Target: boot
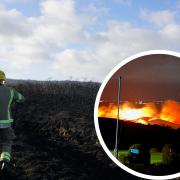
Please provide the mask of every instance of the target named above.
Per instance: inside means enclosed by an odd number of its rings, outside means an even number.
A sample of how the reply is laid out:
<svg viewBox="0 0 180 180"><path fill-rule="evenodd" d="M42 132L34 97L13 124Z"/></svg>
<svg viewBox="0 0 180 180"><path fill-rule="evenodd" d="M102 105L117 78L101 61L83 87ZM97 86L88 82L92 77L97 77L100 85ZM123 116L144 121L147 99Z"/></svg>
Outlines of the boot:
<svg viewBox="0 0 180 180"><path fill-rule="evenodd" d="M14 174L13 176L14 171L12 163L10 161L6 161L2 160L0 162L0 179L8 180L11 179L15 179L13 178Z"/></svg>
<svg viewBox="0 0 180 180"><path fill-rule="evenodd" d="M3 171L7 171L9 169L10 163L9 161L2 160L0 163L0 167L1 169L0 170Z"/></svg>

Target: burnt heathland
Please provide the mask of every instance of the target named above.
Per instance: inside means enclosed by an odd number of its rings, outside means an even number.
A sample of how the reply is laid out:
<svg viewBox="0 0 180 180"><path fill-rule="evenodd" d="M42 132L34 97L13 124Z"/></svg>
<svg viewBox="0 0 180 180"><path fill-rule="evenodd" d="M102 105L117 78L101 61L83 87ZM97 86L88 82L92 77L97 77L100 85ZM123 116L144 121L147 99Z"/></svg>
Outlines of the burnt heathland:
<svg viewBox="0 0 180 180"><path fill-rule="evenodd" d="M118 177L122 179L139 179L128 174L112 163L102 149L97 138L95 131L93 114L95 98L100 85L99 83L87 82L75 82L69 81L55 82L43 81L45 82L31 81L9 81L8 85L15 88L25 96L26 100L24 104L19 104L13 108L13 113L15 120L14 126L16 137L13 148L13 162L15 163L15 167L10 170L9 174L4 175L1 179L21 179L19 180L27 179L32 180L41 179L45 180L70 179L110 179Z"/></svg>

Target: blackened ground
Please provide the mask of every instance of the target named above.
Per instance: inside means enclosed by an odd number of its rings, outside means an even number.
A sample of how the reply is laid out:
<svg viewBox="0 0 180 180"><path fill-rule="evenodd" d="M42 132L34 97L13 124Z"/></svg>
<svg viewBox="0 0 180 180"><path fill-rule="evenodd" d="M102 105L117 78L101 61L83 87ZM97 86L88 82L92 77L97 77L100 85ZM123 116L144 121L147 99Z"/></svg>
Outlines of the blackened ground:
<svg viewBox="0 0 180 180"><path fill-rule="evenodd" d="M92 180L101 179L113 179L117 178L122 180L131 179L139 179L127 173L112 163L102 149L97 139L94 127L94 121L93 114L95 98L99 88L100 84L91 82L72 82L68 81L60 82L38 82L34 81L30 82L26 81L18 81L15 83L8 84L21 92L26 97L26 101L22 104L17 105L13 109L14 118L16 119L14 126L15 132L17 137L14 143L13 150L13 161L16 165L0 179L27 180L34 180L38 179L45 180L56 180L61 179L65 180L76 179L84 180L88 179Z"/></svg>

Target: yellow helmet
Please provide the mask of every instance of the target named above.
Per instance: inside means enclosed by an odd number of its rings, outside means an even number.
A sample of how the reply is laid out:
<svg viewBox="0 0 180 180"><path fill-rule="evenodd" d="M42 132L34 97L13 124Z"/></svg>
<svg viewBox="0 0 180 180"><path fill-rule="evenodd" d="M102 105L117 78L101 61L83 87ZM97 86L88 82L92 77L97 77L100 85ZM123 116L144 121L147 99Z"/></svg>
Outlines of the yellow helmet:
<svg viewBox="0 0 180 180"><path fill-rule="evenodd" d="M6 79L5 73L4 72L0 70L0 81L5 81Z"/></svg>

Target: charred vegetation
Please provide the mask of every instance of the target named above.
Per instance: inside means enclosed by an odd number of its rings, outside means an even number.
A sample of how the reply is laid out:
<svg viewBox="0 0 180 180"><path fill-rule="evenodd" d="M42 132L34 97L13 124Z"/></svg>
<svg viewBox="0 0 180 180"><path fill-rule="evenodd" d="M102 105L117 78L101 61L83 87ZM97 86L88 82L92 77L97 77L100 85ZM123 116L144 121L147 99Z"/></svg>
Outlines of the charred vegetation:
<svg viewBox="0 0 180 180"><path fill-rule="evenodd" d="M33 180L40 179L47 180L70 179L109 179L119 177L122 179L139 179L130 175L114 165L105 154L100 145L95 132L93 114L95 98L100 85L99 83L89 82L73 82L69 81L55 82L46 81L42 82L36 81L10 81L8 85L15 88L26 97L25 103L17 105L13 108L13 113L15 121L14 126L16 137L13 148L13 163L15 163L15 167L9 171L9 173L0 178L3 179Z"/></svg>

